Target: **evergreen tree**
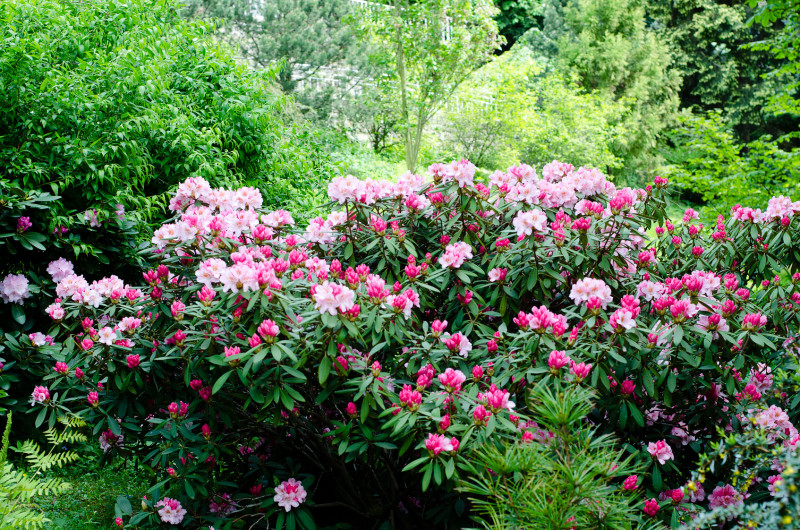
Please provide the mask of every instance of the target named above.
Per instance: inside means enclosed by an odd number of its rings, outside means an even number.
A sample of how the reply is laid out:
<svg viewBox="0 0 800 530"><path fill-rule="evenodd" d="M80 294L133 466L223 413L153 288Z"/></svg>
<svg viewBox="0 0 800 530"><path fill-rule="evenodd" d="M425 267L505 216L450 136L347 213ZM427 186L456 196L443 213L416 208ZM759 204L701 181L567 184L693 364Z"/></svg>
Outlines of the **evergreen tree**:
<svg viewBox="0 0 800 530"><path fill-rule="evenodd" d="M293 93L300 103L314 110L324 118L331 112L331 104L336 94L355 90L358 85L370 77L366 59L367 54L356 38L347 18L353 11L354 4L349 0L188 0L183 14L190 17L212 17L222 19L220 33L224 39L238 46L246 57L258 68L281 67L276 79L285 93Z"/></svg>
<svg viewBox="0 0 800 530"><path fill-rule="evenodd" d="M680 94L681 107L702 112L721 110L728 125L732 128L741 142L749 142L764 134L780 135L793 126L793 121L786 116L778 117L764 109L769 100L777 94L785 92L787 78L784 74L764 76L769 72L779 68L787 61L770 53L767 46L753 47L752 43L769 43L774 41L782 25L770 26L749 23L755 12L743 3L711 0L647 0L647 10L652 26L670 45L675 58L675 65L682 75Z"/></svg>
<svg viewBox="0 0 800 530"><path fill-rule="evenodd" d="M677 91L679 84L679 74L672 66L672 57L666 43L646 25L644 5L638 0L551 0L545 8L541 27L532 30L520 41L539 55L550 58L553 67L560 73L576 74L580 83L586 90L597 91L628 106L622 122L627 133L616 148L616 153L625 159L625 173L655 167L653 155L659 133L673 120L678 104Z"/></svg>

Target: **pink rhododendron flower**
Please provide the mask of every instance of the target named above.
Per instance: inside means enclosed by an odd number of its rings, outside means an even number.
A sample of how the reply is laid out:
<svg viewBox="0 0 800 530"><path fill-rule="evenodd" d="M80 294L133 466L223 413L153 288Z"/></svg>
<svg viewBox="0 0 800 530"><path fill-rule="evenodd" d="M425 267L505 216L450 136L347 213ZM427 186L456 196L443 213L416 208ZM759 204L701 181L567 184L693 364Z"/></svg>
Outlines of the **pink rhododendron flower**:
<svg viewBox="0 0 800 530"><path fill-rule="evenodd" d="M62 257L57 260L50 262L47 268L47 271L51 276L54 282L58 283L68 276L74 274L74 267L72 263Z"/></svg>
<svg viewBox="0 0 800 530"><path fill-rule="evenodd" d="M346 312L354 305L355 297L355 293L348 287L335 283L325 281L321 284L312 286L311 293L315 303L315 308L321 312L336 316L338 311Z"/></svg>
<svg viewBox="0 0 800 530"><path fill-rule="evenodd" d="M513 220L512 223L516 231L518 237L530 236L534 231L539 232L543 231L547 223L547 216L541 209L533 209L526 211L520 211Z"/></svg>
<svg viewBox="0 0 800 530"><path fill-rule="evenodd" d="M571 288L570 297L576 304L587 302L592 298L597 298L604 310L612 300L611 290L605 282L601 280L592 278L583 278L575 283Z"/></svg>
<svg viewBox="0 0 800 530"><path fill-rule="evenodd" d="M732 486L727 484L725 485L716 487L708 497L709 503L709 507L712 509L719 507L729 507L738 505L743 503L743 495Z"/></svg>
<svg viewBox="0 0 800 530"><path fill-rule="evenodd" d="M461 267L466 260L473 258L472 247L468 244L464 242L458 242L450 244L446 245L445 253L439 259L439 264L444 268L448 268L457 269Z"/></svg>
<svg viewBox="0 0 800 530"><path fill-rule="evenodd" d="M455 450L451 441L446 435L440 434L430 433L424 443L430 457L434 457L443 452L450 452Z"/></svg>
<svg viewBox="0 0 800 530"><path fill-rule="evenodd" d="M186 511L177 500L166 497L157 502L155 506L162 522L174 525L182 524L181 523L187 512Z"/></svg>
<svg viewBox="0 0 800 530"><path fill-rule="evenodd" d="M649 443L647 449L649 453L660 465L664 465L669 460L673 459L674 457L671 447L663 440Z"/></svg>
<svg viewBox="0 0 800 530"><path fill-rule="evenodd" d="M37 403L45 403L50 400L50 396L49 389L44 386L36 386L32 393L31 400L31 404L34 405Z"/></svg>
<svg viewBox="0 0 800 530"><path fill-rule="evenodd" d="M459 370L455 370L452 368L447 368L444 373L439 374L438 378L440 382L445 388L448 393L456 393L461 389L461 385L466 381L466 377L464 373Z"/></svg>
<svg viewBox="0 0 800 530"><path fill-rule="evenodd" d="M307 493L302 484L293 477L282 483L274 489L275 493L273 500L288 513L292 508L296 508L306 500Z"/></svg>
<svg viewBox="0 0 800 530"><path fill-rule="evenodd" d="M645 505L643 510L645 514L651 517L654 517L660 509L658 502L656 499L653 498L645 501Z"/></svg>
<svg viewBox="0 0 800 530"><path fill-rule="evenodd" d="M15 303L22 304L23 300L30 297L29 283L26 277L21 274L8 274L0 283L0 298L5 303Z"/></svg>

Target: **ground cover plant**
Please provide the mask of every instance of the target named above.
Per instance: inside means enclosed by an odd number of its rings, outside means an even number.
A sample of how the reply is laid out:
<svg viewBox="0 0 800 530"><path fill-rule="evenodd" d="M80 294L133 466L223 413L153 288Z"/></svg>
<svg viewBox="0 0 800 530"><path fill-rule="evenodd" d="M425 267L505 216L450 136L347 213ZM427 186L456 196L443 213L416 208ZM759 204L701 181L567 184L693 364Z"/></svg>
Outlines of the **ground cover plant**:
<svg viewBox="0 0 800 530"><path fill-rule="evenodd" d="M792 452L799 439L795 426L799 396L783 390L797 371L793 339L798 325L798 213L800 205L783 196L771 199L765 212L738 206L711 226L701 226L690 209L677 224L664 219L668 182L660 177L644 189L616 188L600 171L553 161L537 171L522 164L479 181L473 165L464 160L432 165L424 176L408 173L395 182L338 177L329 183L330 213L297 227L288 211L264 211L259 190L214 188L202 178L186 179L169 202L175 217L154 232L141 283L129 284L116 277L94 278L54 265L55 299L47 309L52 326L5 343L4 356L25 360L47 375L30 390L36 426L54 425L58 416L81 415L109 458L137 458L158 476L143 502L117 504L120 526L199 525L229 528L255 524L310 528L316 525L453 528L490 522L471 510L462 485L488 472L479 458L511 444L560 444L564 436L528 396L531 387L592 387L594 407L583 424L596 436L611 435L622 452L604 476L591 475L612 490L627 491L613 512L590 508L579 494L563 511L565 529L576 519L619 528L606 515L630 512L629 525L676 524L710 508L748 502L768 484L733 482L728 468L707 470L703 495L689 481L699 459L724 433L755 429ZM3 279L4 301L25 304L24 276Z"/></svg>

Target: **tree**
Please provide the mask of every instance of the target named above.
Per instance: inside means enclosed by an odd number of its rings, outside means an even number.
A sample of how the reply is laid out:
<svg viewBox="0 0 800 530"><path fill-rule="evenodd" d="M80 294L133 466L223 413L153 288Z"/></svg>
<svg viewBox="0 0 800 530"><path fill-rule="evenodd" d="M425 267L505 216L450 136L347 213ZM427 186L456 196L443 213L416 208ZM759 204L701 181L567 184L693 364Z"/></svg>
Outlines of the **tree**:
<svg viewBox="0 0 800 530"><path fill-rule="evenodd" d="M404 145L406 166L412 172L416 167L424 130L434 115L443 105L462 81L475 69L487 61L502 42L496 23L492 18L497 12L493 5L483 0L427 0L413 3L407 0L391 0L393 2L375 7L359 16L361 33L369 42L376 44L384 57L388 57L392 75L378 79L377 83L388 83L399 91L399 126Z"/></svg>
<svg viewBox="0 0 800 530"><path fill-rule="evenodd" d="M739 3L713 0L648 0L646 4L648 16L652 21L652 27L669 45L674 57L674 66L681 73L682 81L679 92L680 106L698 112L721 110L725 121L731 126L739 141L746 143L764 134L778 136L795 127L797 122L785 115L779 116L767 110L768 103L775 95L786 93L790 72L781 70L782 66L792 63L787 58L772 54L769 50L779 37L781 24L764 26L750 23L757 11L747 7L746 2ZM760 42L762 46L751 46Z"/></svg>
<svg viewBox="0 0 800 530"><path fill-rule="evenodd" d="M765 77L779 77L787 80L784 90L777 91L771 96L767 109L776 114L791 114L797 119L800 115L800 40L800 0L770 0L766 2L757 2L749 0L750 7L759 7L751 22L756 22L765 27L783 26L771 42L755 43L751 48L758 50L769 50L775 58L781 61L778 67L767 73ZM800 136L795 120L795 127L786 135L796 138Z"/></svg>
<svg viewBox="0 0 800 530"><path fill-rule="evenodd" d="M217 17L223 21L219 31L223 39L239 47L244 55L258 68L270 68L280 64L277 80L285 93L294 93L299 102L324 117L330 113L334 95L352 89L369 76L369 70L364 58L366 54L361 48L352 29L344 20L352 12L353 4L350 0L189 0L183 12L188 17ZM325 85L314 84L316 77L324 77ZM341 85L334 90L333 84Z"/></svg>
<svg viewBox="0 0 800 530"><path fill-rule="evenodd" d="M552 0L542 9L545 15L541 26L533 29L520 41L521 45L529 47L537 54L551 60L553 70L577 75L580 85L589 91L597 91L623 104L626 109L619 123L627 132L615 148L615 154L624 160L624 172L629 174L637 170L653 169L655 165L654 156L658 135L673 119L678 103L677 94L679 75L672 67L672 58L665 42L646 26L645 9L639 0Z"/></svg>
<svg viewBox="0 0 800 530"><path fill-rule="evenodd" d="M609 172L620 168L622 159L613 151L625 135L619 124L625 112L624 105L596 91L590 93L565 75L546 71L543 61L534 57L528 48L517 46L476 71L458 89L452 104L443 111L443 141L452 151L480 166L502 169L518 160L539 167L555 159L570 160L575 164L600 167Z"/></svg>

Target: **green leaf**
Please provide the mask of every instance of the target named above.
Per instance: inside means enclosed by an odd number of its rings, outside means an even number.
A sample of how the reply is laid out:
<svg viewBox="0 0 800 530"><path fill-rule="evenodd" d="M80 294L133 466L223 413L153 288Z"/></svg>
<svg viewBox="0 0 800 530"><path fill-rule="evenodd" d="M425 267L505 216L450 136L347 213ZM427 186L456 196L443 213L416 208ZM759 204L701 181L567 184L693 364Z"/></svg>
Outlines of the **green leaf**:
<svg viewBox="0 0 800 530"><path fill-rule="evenodd" d="M233 370L230 370L217 379L212 388L212 395L217 393L223 386L227 380L233 372Z"/></svg>
<svg viewBox="0 0 800 530"><path fill-rule="evenodd" d="M128 498L124 496L118 496L116 500L116 504L119 508L122 513L129 516L133 513L131 504Z"/></svg>
<svg viewBox="0 0 800 530"><path fill-rule="evenodd" d="M327 380L330 374L332 365L331 359L327 355L323 357L320 363L318 371L318 375L320 384L324 384Z"/></svg>
<svg viewBox="0 0 800 530"><path fill-rule="evenodd" d="M11 314L15 321L21 325L25 324L26 318L22 305L17 304L13 303L11 307Z"/></svg>

